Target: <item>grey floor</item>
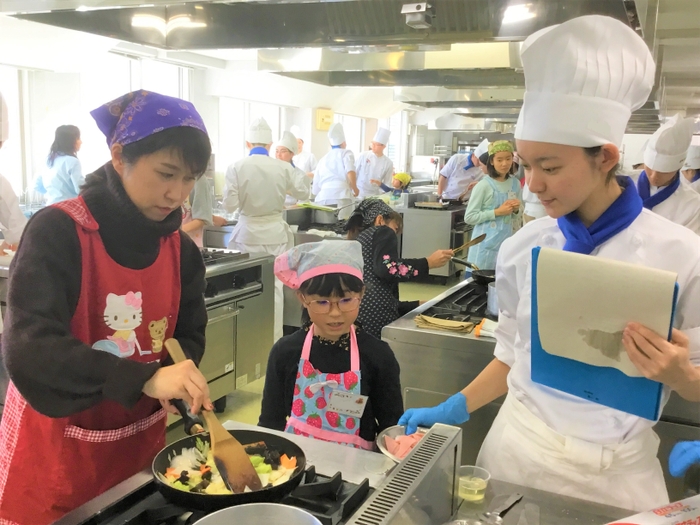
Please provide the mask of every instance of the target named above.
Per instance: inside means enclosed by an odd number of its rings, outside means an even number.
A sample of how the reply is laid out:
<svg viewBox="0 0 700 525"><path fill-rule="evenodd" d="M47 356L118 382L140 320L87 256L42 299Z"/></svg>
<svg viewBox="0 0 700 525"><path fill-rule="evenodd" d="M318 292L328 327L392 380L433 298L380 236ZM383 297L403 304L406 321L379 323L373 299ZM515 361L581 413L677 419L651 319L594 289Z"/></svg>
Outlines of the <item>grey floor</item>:
<svg viewBox="0 0 700 525"><path fill-rule="evenodd" d="M250 424L257 424L261 404L264 381L264 377L252 382L228 396L226 410L218 416L221 421L233 420ZM400 283L400 298L405 301L424 300L429 300L438 295L456 283L458 279L452 278L446 286L430 283ZM167 439L169 443L186 436L181 423L177 423L168 429Z"/></svg>

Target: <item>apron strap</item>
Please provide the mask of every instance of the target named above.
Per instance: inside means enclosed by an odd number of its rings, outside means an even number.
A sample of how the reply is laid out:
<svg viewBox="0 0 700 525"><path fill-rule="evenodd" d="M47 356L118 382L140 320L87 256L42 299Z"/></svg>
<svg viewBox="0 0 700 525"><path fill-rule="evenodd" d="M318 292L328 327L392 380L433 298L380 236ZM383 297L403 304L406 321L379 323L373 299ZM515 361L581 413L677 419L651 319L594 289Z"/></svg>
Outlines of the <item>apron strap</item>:
<svg viewBox="0 0 700 525"><path fill-rule="evenodd" d="M309 328L309 329L306 337L304 343L302 350L301 359L308 361L310 356L310 352L312 344L314 331L314 327L313 322Z"/></svg>

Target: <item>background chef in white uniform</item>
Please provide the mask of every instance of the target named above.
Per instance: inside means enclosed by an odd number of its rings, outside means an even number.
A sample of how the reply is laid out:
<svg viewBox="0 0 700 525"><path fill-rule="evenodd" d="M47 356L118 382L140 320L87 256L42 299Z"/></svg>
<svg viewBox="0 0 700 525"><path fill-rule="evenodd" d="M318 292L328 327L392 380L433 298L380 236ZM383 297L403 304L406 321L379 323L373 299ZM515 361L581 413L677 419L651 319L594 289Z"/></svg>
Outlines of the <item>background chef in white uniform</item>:
<svg viewBox="0 0 700 525"><path fill-rule="evenodd" d="M10 183L4 176L0 175L0 229L3 233L4 239L0 246L0 250L7 249L16 250L27 220L20 208L18 199ZM9 117L8 108L4 98L0 92L0 149L9 137Z"/></svg>
<svg viewBox="0 0 700 525"><path fill-rule="evenodd" d="M308 198L308 185L296 175L291 164L269 157L268 151L273 141L271 129L265 120L261 118L252 122L248 130L246 146L250 150L249 156L230 166L226 171L223 206L229 212L240 211L238 222L233 231L228 248L249 253L263 253L279 255L292 248L294 243L293 233L283 218L284 204L287 193L298 199ZM275 287L275 341L283 336L283 284L276 278Z"/></svg>
<svg viewBox="0 0 700 525"><path fill-rule="evenodd" d="M517 147L531 191L539 196L549 216L529 223L503 243L497 258L496 283L500 311L495 358L469 386L434 408L409 409L399 422L414 430L417 425L430 426L436 422L460 424L470 419L468 414L507 393L507 397L482 446L477 462L495 478L550 492L640 511L669 503L658 455L659 438L652 429L654 422L534 383L531 378L531 250L537 246L560 249L677 272L680 291L671 341L633 322L624 329L622 342L629 357L644 376L664 384L662 404L667 402L672 389L690 402L700 400L700 236L645 209L630 177L615 177L624 132L632 112L645 104L653 86L655 67L647 45L630 27L612 18L595 15L577 18L537 32L524 41L521 54L527 88L515 133Z"/></svg>
<svg viewBox="0 0 700 525"><path fill-rule="evenodd" d="M311 177L303 170L298 168L295 164L294 159L297 152L298 144L297 139L292 132L284 131L282 138L275 144L275 157L279 160L290 163L294 169L294 174L298 180L295 184L295 188L303 184L307 189L306 196L303 200L288 194L285 200L285 206L291 206L295 204L299 201L308 201L310 196L311 184Z"/></svg>
<svg viewBox="0 0 700 525"><path fill-rule="evenodd" d="M305 145L305 142L302 137L302 132L300 127L296 125L292 126L290 131L297 138L297 151L293 159L293 162L296 167L302 170L306 173L312 173L316 168L318 163L316 158L312 152L304 149Z"/></svg>
<svg viewBox="0 0 700 525"><path fill-rule="evenodd" d="M484 176L487 173L479 160L479 156L488 152L488 140L484 139L480 145L471 153L467 154L456 154L451 157L440 172L437 191L438 195L444 199L457 200L467 200L469 197L473 188Z"/></svg>
<svg viewBox="0 0 700 525"><path fill-rule="evenodd" d="M315 203L322 205L337 205L338 208L345 207L339 214L339 219L347 219L352 213L351 205L359 194L357 183L356 167L353 153L346 148L346 141L343 126L339 123L334 123L327 134L332 147L331 151L321 159L314 173L312 192L315 196Z"/></svg>
<svg viewBox="0 0 700 525"><path fill-rule="evenodd" d="M637 180L637 188L644 202L644 207L676 223L685 226L700 235L700 195L680 179L684 178L680 173L691 141L694 124L692 120L675 115L660 127L652 136L647 144L644 154L645 169L640 174Z"/></svg>
<svg viewBox="0 0 700 525"><path fill-rule="evenodd" d="M382 192L380 185L391 186L394 169L393 163L388 157L384 155L384 151L389 141L390 134L390 130L383 128L379 128L376 133L371 143L371 150L362 152L358 157L356 162L357 172L357 184L360 191L359 198L380 195Z"/></svg>
<svg viewBox="0 0 700 525"><path fill-rule="evenodd" d="M695 191L700 193L700 145L691 145L688 150L686 157L686 159L681 171L685 181L688 182Z"/></svg>

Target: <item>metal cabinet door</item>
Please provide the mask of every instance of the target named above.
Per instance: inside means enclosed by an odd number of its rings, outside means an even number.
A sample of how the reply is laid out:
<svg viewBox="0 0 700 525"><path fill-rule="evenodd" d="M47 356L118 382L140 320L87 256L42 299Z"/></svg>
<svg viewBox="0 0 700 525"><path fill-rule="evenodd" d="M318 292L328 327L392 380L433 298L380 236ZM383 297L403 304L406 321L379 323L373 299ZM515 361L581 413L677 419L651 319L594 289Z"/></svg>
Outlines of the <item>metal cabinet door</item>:
<svg viewBox="0 0 700 525"><path fill-rule="evenodd" d="M206 329L206 346L204 355L199 367L203 374L209 382L234 370L236 337L236 317L240 310L232 303L207 310L209 319Z"/></svg>
<svg viewBox="0 0 700 525"><path fill-rule="evenodd" d="M239 312L237 324L236 379L236 389L240 388L264 375L270 350L273 344L274 326L274 295L272 291L236 302Z"/></svg>

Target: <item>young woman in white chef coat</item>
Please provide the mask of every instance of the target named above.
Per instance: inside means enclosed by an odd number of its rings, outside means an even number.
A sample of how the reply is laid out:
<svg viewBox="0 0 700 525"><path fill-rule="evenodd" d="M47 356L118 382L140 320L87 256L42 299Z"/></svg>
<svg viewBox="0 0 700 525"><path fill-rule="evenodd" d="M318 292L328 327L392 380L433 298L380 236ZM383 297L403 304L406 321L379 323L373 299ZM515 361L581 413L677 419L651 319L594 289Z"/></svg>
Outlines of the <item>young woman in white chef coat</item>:
<svg viewBox="0 0 700 525"><path fill-rule="evenodd" d="M654 82L654 63L646 45L627 25L606 16L585 16L535 33L523 44L522 55L526 81L524 103L514 135L530 189L539 196L549 216L529 223L501 246L496 272L500 313L494 360L463 390L436 407L409 410L400 421L411 431L418 425L463 424L474 411L506 393L506 400L483 444L477 463L491 472L492 477L559 494L640 511L669 502L657 454L659 439L651 428L656 423L533 383L530 362L531 292L531 249L537 246L562 249L677 272L680 290L672 341L631 322L624 331L623 343L631 359L645 377L664 383L664 404L673 390L690 401L700 401L700 253L700 237L644 208L630 178L614 176L620 156L618 148L631 113L646 101Z"/></svg>

